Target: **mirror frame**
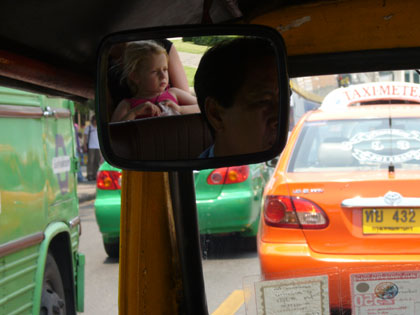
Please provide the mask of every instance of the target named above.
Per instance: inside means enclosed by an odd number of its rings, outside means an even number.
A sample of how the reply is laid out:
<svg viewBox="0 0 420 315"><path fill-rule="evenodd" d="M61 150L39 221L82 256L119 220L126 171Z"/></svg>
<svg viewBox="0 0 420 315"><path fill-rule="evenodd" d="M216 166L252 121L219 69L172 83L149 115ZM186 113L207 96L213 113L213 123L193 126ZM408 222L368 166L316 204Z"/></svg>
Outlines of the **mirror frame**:
<svg viewBox="0 0 420 315"><path fill-rule="evenodd" d="M101 41L98 51L97 65L96 98L95 107L99 140L102 153L105 160L112 165L123 169L143 171L159 171L196 170L255 163L266 161L280 154L286 143L287 139L290 99L289 92L289 81L287 67L287 54L283 39L279 32L270 27L257 25L183 25L181 26L168 26L126 31L110 34ZM157 161L153 160L130 160L119 157L113 151L111 147L108 126L107 109L99 104L106 104L106 75L108 68L108 54L113 45L123 42L178 37L233 35L237 35L263 37L270 40L273 44L276 56L279 87L279 120L276 141L271 149L255 153L232 156L202 159L170 160Z"/></svg>

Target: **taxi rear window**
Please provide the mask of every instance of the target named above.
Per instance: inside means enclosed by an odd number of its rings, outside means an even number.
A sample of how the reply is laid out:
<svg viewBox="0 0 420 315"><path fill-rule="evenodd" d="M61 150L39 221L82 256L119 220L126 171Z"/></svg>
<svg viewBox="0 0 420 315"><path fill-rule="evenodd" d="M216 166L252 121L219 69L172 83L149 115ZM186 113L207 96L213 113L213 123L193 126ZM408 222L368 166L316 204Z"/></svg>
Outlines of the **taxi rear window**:
<svg viewBox="0 0 420 315"><path fill-rule="evenodd" d="M420 118L401 118L395 119L381 118L379 119L365 119L335 120L311 122L306 122L301 132L290 161L288 171L293 172L347 171L387 169L390 165L394 165L396 170L403 170L420 169Z"/></svg>

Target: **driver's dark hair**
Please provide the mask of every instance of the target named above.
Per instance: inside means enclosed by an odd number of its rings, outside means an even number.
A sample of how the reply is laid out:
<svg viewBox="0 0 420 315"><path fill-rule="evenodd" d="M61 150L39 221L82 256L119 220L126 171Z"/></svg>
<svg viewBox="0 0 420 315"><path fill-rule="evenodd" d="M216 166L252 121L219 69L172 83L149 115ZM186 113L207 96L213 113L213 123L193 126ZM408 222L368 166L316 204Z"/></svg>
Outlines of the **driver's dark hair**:
<svg viewBox="0 0 420 315"><path fill-rule="evenodd" d="M251 65L267 58L275 57L275 51L270 41L262 38L252 37L241 37L230 40L226 40L217 44L208 50L203 56L199 64L194 80L194 86L199 107L204 118L207 121L205 110L205 101L208 96L217 101L220 105L226 108L231 107L240 88L243 84ZM213 132L211 125L210 127L212 134Z"/></svg>

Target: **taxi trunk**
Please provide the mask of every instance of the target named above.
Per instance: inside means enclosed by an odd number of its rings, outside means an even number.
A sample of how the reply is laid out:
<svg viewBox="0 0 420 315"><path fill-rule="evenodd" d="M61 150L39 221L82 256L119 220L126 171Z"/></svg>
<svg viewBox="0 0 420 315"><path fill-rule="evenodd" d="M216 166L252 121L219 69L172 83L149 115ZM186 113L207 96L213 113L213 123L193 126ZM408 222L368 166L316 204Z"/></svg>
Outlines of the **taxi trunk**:
<svg viewBox="0 0 420 315"><path fill-rule="evenodd" d="M310 173L289 173L287 184L290 196L303 198L310 201L321 208L325 215L328 223L326 229L302 228L304 235L309 246L314 252L326 254L416 254L420 252L418 245L418 238L420 231L420 204L416 196L418 196L417 181L420 171L397 171L393 173L386 169L378 171L338 172ZM402 253L401 249L401 243L405 245ZM337 238L331 237L336 234Z"/></svg>

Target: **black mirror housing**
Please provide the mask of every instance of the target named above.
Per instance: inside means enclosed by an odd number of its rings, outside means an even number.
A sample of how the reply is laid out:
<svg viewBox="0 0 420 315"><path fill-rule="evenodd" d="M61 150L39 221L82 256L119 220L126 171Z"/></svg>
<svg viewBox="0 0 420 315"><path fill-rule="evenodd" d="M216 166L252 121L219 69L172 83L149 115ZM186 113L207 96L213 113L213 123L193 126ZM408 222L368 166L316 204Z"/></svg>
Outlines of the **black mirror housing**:
<svg viewBox="0 0 420 315"><path fill-rule="evenodd" d="M287 141L289 106L289 85L285 46L281 35L275 30L269 27L254 25L193 25L189 26L173 26L120 32L108 36L101 42L98 53L98 64L96 94L96 113L99 139L102 153L105 159L114 166L125 169L147 171L164 171L201 169L255 163L269 160L280 154ZM275 63L271 63L275 74L272 79L265 80L272 88L276 95L270 103L274 103L269 111L275 118L270 136L274 135L268 146L252 147L252 142L264 141L265 136L259 136L258 130L265 128L267 124L259 121L248 128L235 126L232 139L243 141L239 151L229 150L233 145L223 145L227 153L223 152L222 145L217 143L217 138L224 140L225 136L218 133L211 124L211 119L216 120L216 129L219 112L212 116L212 110L206 99L205 115L199 112L186 113L179 115L161 115L167 109L161 103L156 104L161 117L126 118L128 114L121 120L117 119L115 113L123 101L116 102L111 98L110 83L110 72L113 68L111 58L116 48L152 40L157 41L181 38L185 39L198 37L207 41L213 37L238 38L256 38L268 41L274 52ZM260 95L253 105L245 99L253 108L265 106L266 98L257 87L264 78L255 82L255 89ZM247 52L237 51L238 58ZM210 156L202 155L210 149ZM260 116L258 112L247 117ZM221 108L222 117L227 112ZM233 125L232 120L225 120ZM247 126L240 122L239 126ZM251 142L249 150L246 146ZM198 70L203 65L201 61ZM130 113L128 108L124 113ZM239 115L229 115L234 118ZM226 123L220 129L226 128ZM219 104L213 108L219 108Z"/></svg>

